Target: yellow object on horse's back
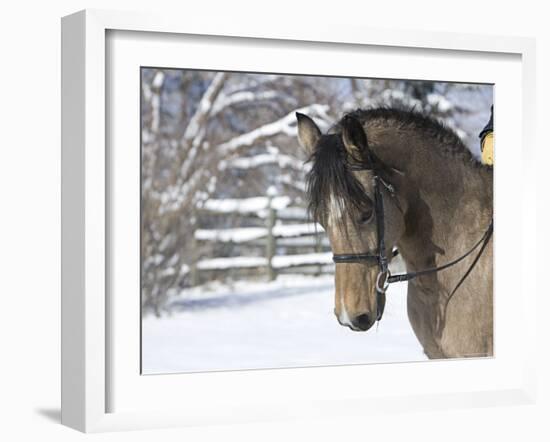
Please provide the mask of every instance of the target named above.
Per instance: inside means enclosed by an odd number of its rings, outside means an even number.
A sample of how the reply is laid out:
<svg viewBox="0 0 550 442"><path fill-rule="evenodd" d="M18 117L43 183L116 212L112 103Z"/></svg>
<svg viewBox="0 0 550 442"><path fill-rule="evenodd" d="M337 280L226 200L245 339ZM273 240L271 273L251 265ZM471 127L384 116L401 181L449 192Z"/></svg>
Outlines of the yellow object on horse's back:
<svg viewBox="0 0 550 442"><path fill-rule="evenodd" d="M488 132L483 139L481 148L482 154L482 163L488 165L492 166L494 161L494 141L493 132Z"/></svg>

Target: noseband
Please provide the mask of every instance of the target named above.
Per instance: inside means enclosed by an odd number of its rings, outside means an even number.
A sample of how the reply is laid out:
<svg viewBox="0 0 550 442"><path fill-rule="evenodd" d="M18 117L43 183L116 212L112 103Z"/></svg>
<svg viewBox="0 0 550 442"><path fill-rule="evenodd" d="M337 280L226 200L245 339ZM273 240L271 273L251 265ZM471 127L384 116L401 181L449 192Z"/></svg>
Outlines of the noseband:
<svg viewBox="0 0 550 442"><path fill-rule="evenodd" d="M453 266L461 261L474 252L479 245L482 245L476 257L466 272L459 281L451 293L447 301L451 298L473 269L479 260L491 237L493 232L493 220L491 220L490 225L481 238L476 244L464 254L458 258L441 266L425 269L419 271L393 275L389 272L385 241L385 224L383 199L381 189L381 185L385 188L393 199L396 198L395 189L392 185L383 180L375 169L371 167L350 167L353 171L370 170L374 170L374 205L377 235L377 250L375 254L370 252L355 254L333 254L333 263L338 264L361 263L371 263L378 266L379 270L376 280L377 302L377 320L381 319L382 313L381 304L384 299L385 293L391 283L407 281L414 279L419 276L427 274L435 273ZM396 256L399 251L393 250L391 256Z"/></svg>

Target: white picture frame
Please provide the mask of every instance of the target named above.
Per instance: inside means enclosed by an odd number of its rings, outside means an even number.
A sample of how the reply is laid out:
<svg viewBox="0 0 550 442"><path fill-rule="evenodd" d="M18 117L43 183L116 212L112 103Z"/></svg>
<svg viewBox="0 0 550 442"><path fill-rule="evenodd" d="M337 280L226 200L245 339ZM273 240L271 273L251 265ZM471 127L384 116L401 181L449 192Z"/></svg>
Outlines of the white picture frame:
<svg viewBox="0 0 550 442"><path fill-rule="evenodd" d="M448 392L436 382L430 391L402 394L398 392L377 395L376 402L365 400L369 395L360 389L354 396L336 389L326 393L316 391L309 397L303 395L314 391L315 383L307 384L312 377L309 369L271 370L235 373L231 379L215 374L186 374L194 377L191 383L221 385L238 381L249 392L240 399L212 401L207 398L195 406L137 408L133 410L113 410L109 403L109 394L114 387L110 375L114 359L108 337L113 318L108 297L108 257L109 231L106 227L111 202L108 183L108 136L105 123L109 117L106 71L108 53L107 34L112 31L153 33L157 36L210 36L236 38L251 43L271 41L286 47L306 42L312 45L337 45L343 49L354 47L399 48L404 52L421 49L436 54L467 53L481 60L485 53L516 57L520 64L521 76L521 124L510 129L522 145L519 151L520 174L528 174L534 154L535 48L533 39L383 30L337 26L321 28L304 26L282 28L253 22L233 27L230 22L218 22L198 17L182 25L176 17L138 13L86 10L63 18L62 27L62 424L85 432L255 421L317 416L367 414L374 410L395 411L494 405L513 403L533 403L535 390L534 361L535 323L526 321L519 332L525 344L512 367L508 361L500 365L498 350L493 365L486 365L487 375L493 370L511 370L501 383L485 388L464 386L460 392ZM523 238L514 252L522 258L519 309L523 315L536 310L536 290L534 278L530 278L526 258L534 253L529 248L535 233L535 194L522 186L518 191L522 209L518 216ZM276 386L281 382L291 382L306 386L301 397L266 399L266 393L257 389L271 379ZM361 377L380 369L373 366L359 366L351 368L336 367L314 373L336 378ZM475 360L461 363L429 366L433 376L465 370L480 370ZM412 374L421 369L418 364L408 367L386 367L385 371L402 376L404 369ZM162 376L162 388L170 388L178 382L178 376ZM514 165L503 155L496 155L504 173ZM198 396L196 391L185 398L188 403ZM496 241L496 255L504 253ZM498 239L498 210L495 231Z"/></svg>

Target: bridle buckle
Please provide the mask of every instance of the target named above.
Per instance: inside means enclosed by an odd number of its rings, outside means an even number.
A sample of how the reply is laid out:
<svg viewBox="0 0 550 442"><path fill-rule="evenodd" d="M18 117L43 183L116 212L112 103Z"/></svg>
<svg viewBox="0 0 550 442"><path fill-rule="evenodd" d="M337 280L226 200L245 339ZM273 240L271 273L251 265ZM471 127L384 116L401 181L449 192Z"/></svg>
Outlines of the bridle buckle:
<svg viewBox="0 0 550 442"><path fill-rule="evenodd" d="M379 293L384 294L387 290L390 284L390 278L391 274L389 270L389 269L384 272L379 272L377 276L376 283L376 291ZM384 277L384 279L383 280L380 278Z"/></svg>

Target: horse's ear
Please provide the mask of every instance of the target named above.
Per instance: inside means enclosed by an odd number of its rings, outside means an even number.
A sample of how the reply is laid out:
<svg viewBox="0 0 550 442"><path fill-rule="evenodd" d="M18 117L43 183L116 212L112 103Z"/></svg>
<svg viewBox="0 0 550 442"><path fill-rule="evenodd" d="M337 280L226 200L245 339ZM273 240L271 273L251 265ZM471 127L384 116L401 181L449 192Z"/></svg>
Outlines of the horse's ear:
<svg viewBox="0 0 550 442"><path fill-rule="evenodd" d="M321 136L321 131L315 123L311 118L303 114L296 112L298 135L298 139L300 144L306 151L308 155L312 154L317 143Z"/></svg>
<svg viewBox="0 0 550 442"><path fill-rule="evenodd" d="M360 161L367 157L368 151L368 145L367 136L361 123L357 118L347 115L342 119L342 139L347 152L356 160Z"/></svg>

